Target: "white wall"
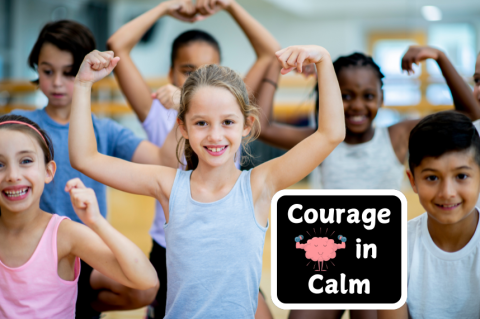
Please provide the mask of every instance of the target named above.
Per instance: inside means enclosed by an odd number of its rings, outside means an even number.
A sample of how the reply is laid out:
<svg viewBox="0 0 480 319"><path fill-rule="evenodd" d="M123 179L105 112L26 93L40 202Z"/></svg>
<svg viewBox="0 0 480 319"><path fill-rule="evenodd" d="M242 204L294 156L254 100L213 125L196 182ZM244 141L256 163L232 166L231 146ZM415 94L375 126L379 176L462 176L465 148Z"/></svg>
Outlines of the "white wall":
<svg viewBox="0 0 480 319"><path fill-rule="evenodd" d="M302 15L297 12L290 12L274 4L275 0L238 0L240 4L265 26L278 39L282 46L297 44L318 44L328 48L333 58L356 51L365 51L369 32L374 31L389 30L400 31L408 29L416 29L427 30L429 23L421 19L417 4L407 0L395 0L395 5L404 4L406 9L394 15L387 10L382 16L381 11L363 10L357 15L351 10L342 10L342 4L338 3L336 8L330 8L333 2L329 2L329 13L319 14L318 18L312 13ZM154 35L151 43L137 46L132 53L134 59L143 75L147 77L156 77L166 75L169 67L170 48L174 38L184 31L193 28L206 30L218 39L222 50L223 64L231 67L241 73L245 73L254 61L254 53L242 32L228 14L221 12L211 18L192 25L167 17L161 19L161 24ZM33 76L26 63L28 55L42 26L50 20L53 9L61 5L68 8L67 18L84 22L88 13L82 11L82 7L88 0L65 1L59 0L14 0L12 64L13 78L32 78ZM112 33L134 16L138 15L159 3L159 0L146 0L142 1L130 0L111 0L109 31ZM480 10L476 0L462 0L464 4L449 16L449 12L444 12L444 22L468 22L473 24L477 31L477 51L480 51ZM444 0L430 2L449 3ZM316 10L320 10L321 6L316 5ZM320 2L325 0L311 0Z"/></svg>

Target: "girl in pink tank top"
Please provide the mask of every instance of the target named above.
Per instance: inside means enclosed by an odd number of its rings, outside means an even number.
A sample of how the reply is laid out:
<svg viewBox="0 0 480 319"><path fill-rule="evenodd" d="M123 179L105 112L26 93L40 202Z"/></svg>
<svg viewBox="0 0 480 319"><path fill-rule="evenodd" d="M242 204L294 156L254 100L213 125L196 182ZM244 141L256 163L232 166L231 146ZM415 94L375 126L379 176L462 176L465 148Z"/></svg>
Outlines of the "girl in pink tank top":
<svg viewBox="0 0 480 319"><path fill-rule="evenodd" d="M153 267L140 249L118 232L101 216L93 190L86 188L79 179L70 180L64 190L69 192L76 213L85 225L74 222L65 217L50 214L41 210L39 206L40 197L46 183L52 182L57 167L53 159L53 148L49 137L33 122L23 117L15 115L0 116L0 318L74 318L78 276L80 271L80 258L105 275L128 287L143 290L158 286L157 276Z"/></svg>

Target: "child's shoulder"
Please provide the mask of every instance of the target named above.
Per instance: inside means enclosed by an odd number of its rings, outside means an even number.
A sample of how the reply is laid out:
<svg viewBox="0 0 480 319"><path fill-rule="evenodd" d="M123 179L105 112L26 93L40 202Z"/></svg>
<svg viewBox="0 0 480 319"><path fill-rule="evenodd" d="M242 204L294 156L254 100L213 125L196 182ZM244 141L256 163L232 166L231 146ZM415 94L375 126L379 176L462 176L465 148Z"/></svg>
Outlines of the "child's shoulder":
<svg viewBox="0 0 480 319"><path fill-rule="evenodd" d="M9 113L13 115L18 115L23 116L35 122L38 122L42 115L43 110L41 109L32 110L15 109Z"/></svg>
<svg viewBox="0 0 480 319"><path fill-rule="evenodd" d="M426 212L408 221L407 226L407 238L408 242L412 241L421 235L422 233L424 223L426 223L428 217Z"/></svg>

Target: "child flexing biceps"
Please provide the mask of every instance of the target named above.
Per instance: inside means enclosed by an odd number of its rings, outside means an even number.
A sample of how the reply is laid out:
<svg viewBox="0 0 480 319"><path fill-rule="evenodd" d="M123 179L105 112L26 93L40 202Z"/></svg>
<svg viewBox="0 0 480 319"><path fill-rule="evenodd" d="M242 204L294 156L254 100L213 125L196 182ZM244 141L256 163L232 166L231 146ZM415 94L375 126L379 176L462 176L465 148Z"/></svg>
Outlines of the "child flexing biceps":
<svg viewBox="0 0 480 319"><path fill-rule="evenodd" d="M48 213L40 209L39 204L45 183L52 182L56 169L52 142L46 133L33 122L21 116L9 115L0 118L0 313L1 318L25 318L52 319L75 318L75 307L77 296L77 283L80 271L80 258L103 274L125 286L143 290L159 285L155 270L141 250L111 226L100 213L95 194L92 189L87 189L79 179L70 180L64 190L69 192L74 210L84 225L77 223L59 215Z"/></svg>
<svg viewBox="0 0 480 319"><path fill-rule="evenodd" d="M163 2L123 26L110 37L107 44L122 61L114 70L117 79L121 89L127 100L141 122L150 142L160 147L179 134L177 130L173 130L176 120L181 88L189 74L203 65L210 64L220 64L221 58L220 45L212 35L200 30L189 30L179 35L172 43L170 62L170 68L168 78L170 83L160 88L152 95L146 82L135 65L131 56L131 51L153 24L164 17L169 16L182 20L192 21L204 18L203 14L197 17L197 12L202 12L208 15L219 10L228 12L244 32L258 57L244 79L250 94L255 93L260 85L263 76L275 52L279 49L279 45L273 36L234 0L220 0L214 1L214 7L210 8L210 3L203 1L197 1L195 5L189 0L173 0ZM150 232L153 242L150 260L155 267L162 283L167 281L164 223L165 218L161 205L156 200L155 217ZM153 312L149 312L153 317L163 318L165 310L167 284L161 286L157 294ZM259 305L257 318L270 318L263 296L259 295ZM235 158L238 169L241 162L241 148ZM175 147L167 147L171 153L175 153ZM178 162L174 161L172 167L178 167Z"/></svg>
<svg viewBox="0 0 480 319"><path fill-rule="evenodd" d="M72 119L69 136L71 161L74 166L88 176L123 191L155 197L162 205L167 222L166 229L168 281L166 318L217 317L228 318L253 317L256 309L264 241L271 198L278 191L298 182L316 167L344 138L345 132L341 96L329 54L325 49L317 46L293 46L276 53L284 68L284 74L296 67L302 69L303 64L315 63L319 74L319 129L284 155L248 171L238 171L233 159L242 141L258 134L257 108L251 104L244 82L237 74L228 68L212 65L202 67L190 74L182 89L178 119L179 128L185 141L184 153L189 163L188 171L176 170L168 167L133 164L98 153L90 115L90 97L92 83L107 75L120 59L113 57L113 52L93 52L85 58L76 79L72 108Z"/></svg>

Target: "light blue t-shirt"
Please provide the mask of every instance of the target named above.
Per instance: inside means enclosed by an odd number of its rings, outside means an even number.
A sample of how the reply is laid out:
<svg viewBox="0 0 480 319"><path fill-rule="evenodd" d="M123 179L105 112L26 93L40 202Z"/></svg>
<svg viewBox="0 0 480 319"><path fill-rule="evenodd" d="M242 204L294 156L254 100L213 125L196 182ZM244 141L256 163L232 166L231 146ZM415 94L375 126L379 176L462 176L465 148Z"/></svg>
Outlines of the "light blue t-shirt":
<svg viewBox="0 0 480 319"><path fill-rule="evenodd" d="M243 318L254 318L257 305L262 266L262 258L265 234L268 227L263 227L256 221L250 183L251 171L243 171L230 192L222 199L209 203L202 203L192 199L190 189L190 178L192 171L177 170L169 202L169 221L165 228L167 263L167 293L166 318L228 318L232 319Z"/></svg>
<svg viewBox="0 0 480 319"><path fill-rule="evenodd" d="M54 159L57 165L57 170L53 181L46 185L40 201L40 208L47 212L57 214L61 216L66 216L75 221L81 222L73 209L69 194L64 189L67 182L71 179L76 177L80 178L87 188L92 188L96 194L101 214L105 217L107 213L106 192L106 186L88 177L71 167L69 160L68 145L68 136L69 124L63 125L52 120L48 115L44 109L32 111L19 110L15 110L10 114L21 115L37 123L41 128L47 132L48 136L52 139L54 151ZM97 143L98 151L103 154L116 157L130 161L136 149L141 141L134 133L115 122L109 119L99 119L92 115L93 124Z"/></svg>

